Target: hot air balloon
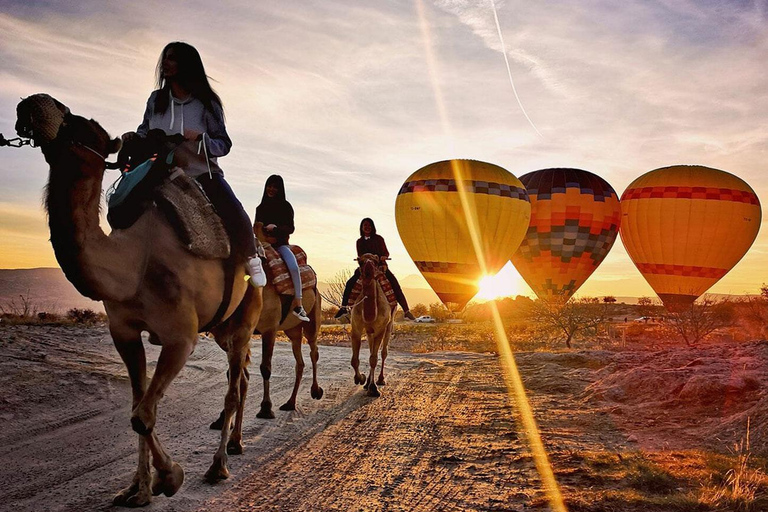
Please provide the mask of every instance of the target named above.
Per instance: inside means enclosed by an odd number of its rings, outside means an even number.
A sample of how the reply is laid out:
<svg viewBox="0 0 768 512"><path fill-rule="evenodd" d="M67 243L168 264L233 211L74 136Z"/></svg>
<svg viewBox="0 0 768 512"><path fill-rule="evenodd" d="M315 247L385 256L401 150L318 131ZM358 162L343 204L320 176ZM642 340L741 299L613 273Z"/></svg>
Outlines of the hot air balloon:
<svg viewBox="0 0 768 512"><path fill-rule="evenodd" d="M761 208L757 195L746 182L727 172L702 166L689 166L679 165L652 170L629 184L621 199L622 219L620 231L623 242L631 259L668 309L678 311L690 306L695 300L728 272L745 254L757 236L761 220Z"/></svg>
<svg viewBox="0 0 768 512"><path fill-rule="evenodd" d="M520 179L527 189L531 203L531 221L526 236L512 259L513 264L539 298L558 296L566 299L572 296L601 263L610 250L618 234L621 212L618 196L612 187L599 176L584 170L565 168L554 168L541 170L523 175Z"/></svg>
<svg viewBox="0 0 768 512"><path fill-rule="evenodd" d="M471 160L451 160L433 163L418 170L409 177L399 191L395 205L396 221L400 236L410 256L431 287L446 306L461 309L478 291L478 282L485 274L496 274L514 253L525 234L530 218L530 205L526 191L521 182L507 170L493 164Z"/></svg>

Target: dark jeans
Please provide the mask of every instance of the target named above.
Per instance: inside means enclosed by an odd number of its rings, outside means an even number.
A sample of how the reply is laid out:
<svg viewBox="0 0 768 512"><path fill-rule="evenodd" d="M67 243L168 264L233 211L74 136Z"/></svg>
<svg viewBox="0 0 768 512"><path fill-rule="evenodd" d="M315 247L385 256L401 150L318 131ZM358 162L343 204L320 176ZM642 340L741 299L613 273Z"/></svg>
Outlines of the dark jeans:
<svg viewBox="0 0 768 512"><path fill-rule="evenodd" d="M400 305L403 311L409 311L408 304L401 287L398 281L388 268L385 273L385 274L391 285L397 301ZM348 301L355 284L360 276L361 272L360 268L357 268L351 278L347 281L343 295L342 302L342 306L348 306Z"/></svg>
<svg viewBox="0 0 768 512"><path fill-rule="evenodd" d="M222 175L214 172L211 176L204 174L196 178L219 215L230 239L230 245L234 254L240 255L244 258L249 258L257 254L253 226L247 213Z"/></svg>

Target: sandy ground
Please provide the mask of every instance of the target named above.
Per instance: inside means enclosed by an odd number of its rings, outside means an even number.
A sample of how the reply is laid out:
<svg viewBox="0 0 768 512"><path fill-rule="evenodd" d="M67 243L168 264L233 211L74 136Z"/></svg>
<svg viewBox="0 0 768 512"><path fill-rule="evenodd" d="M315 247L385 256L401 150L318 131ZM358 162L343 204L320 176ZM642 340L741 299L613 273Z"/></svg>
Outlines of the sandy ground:
<svg viewBox="0 0 768 512"><path fill-rule="evenodd" d="M218 442L218 433L207 429L224 402L226 361L223 353L213 342L204 338L161 403L156 431L174 458L186 469L186 482L174 498L156 497L147 509L160 511L303 510L523 510L542 501L543 493L525 438L518 431L515 408L504 385L497 356L490 354L449 353L413 354L391 352L387 362L387 382L380 399L369 398L353 383L349 348L320 346L320 383L326 394L320 402L310 399L311 370L305 345L306 372L296 412L276 410L288 398L293 382L293 360L288 343L277 343L273 366L272 387L277 419L263 421L255 417L261 396L261 379L252 379L244 429L245 454L230 458L231 479L212 486L202 481ZM517 359L543 438L565 496L572 487L584 485L571 470L576 452L700 448L724 450L744 434L749 416L756 450L763 450L768 419L768 342L649 352L518 353ZM104 327L0 326L0 509L19 511L74 511L111 509L111 496L129 482L135 468L137 440L130 427L130 392L126 374ZM147 345L149 359L155 361L159 348ZM260 360L259 343L253 343L255 361Z"/></svg>

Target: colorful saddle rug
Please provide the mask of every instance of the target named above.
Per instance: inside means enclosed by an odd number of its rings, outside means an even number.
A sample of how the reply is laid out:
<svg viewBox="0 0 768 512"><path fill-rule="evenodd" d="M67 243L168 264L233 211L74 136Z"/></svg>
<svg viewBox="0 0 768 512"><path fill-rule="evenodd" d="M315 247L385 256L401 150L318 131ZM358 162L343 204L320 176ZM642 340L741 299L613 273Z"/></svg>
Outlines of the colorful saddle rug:
<svg viewBox="0 0 768 512"><path fill-rule="evenodd" d="M384 272L377 272L375 276L382 288L388 302L391 307L396 307L397 302L394 291L391 284L387 278ZM349 297L349 304L352 305L356 304L358 300L362 297L363 280L361 275L356 282Z"/></svg>
<svg viewBox="0 0 768 512"><path fill-rule="evenodd" d="M268 280L275 288L279 295L294 295L294 289L289 270L279 253L272 245L263 242L263 246L266 258L266 269ZM317 283L316 275L312 267L307 264L307 258L305 253L299 246L293 245L288 245L295 256L298 263L303 290L311 289L315 287Z"/></svg>

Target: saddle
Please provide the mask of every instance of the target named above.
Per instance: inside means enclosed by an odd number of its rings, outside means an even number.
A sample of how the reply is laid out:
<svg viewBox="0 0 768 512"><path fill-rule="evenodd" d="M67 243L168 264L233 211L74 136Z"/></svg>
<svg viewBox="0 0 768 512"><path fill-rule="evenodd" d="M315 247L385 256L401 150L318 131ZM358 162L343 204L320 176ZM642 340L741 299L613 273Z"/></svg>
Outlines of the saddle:
<svg viewBox="0 0 768 512"><path fill-rule="evenodd" d="M393 288L385 273L381 271L376 271L375 278L381 286L390 307L396 307L397 302ZM363 278L361 275L355 283L349 298L349 304L355 304L361 298L363 287Z"/></svg>
<svg viewBox="0 0 768 512"><path fill-rule="evenodd" d="M127 157L122 150L117 162L125 170L107 192L108 215L107 219L112 229L126 229L134 224L143 213L154 204L159 208L173 227L182 242L190 252L204 259L222 259L230 256L229 238L218 214L198 183L183 172L180 168L172 166L173 150L152 130L142 146L127 146L126 151L130 152ZM138 166L134 163L146 157Z"/></svg>
<svg viewBox="0 0 768 512"><path fill-rule="evenodd" d="M275 288L278 294L283 295L294 295L294 289L289 270L279 253L271 244L262 242L266 259L266 269L268 280ZM307 264L307 258L305 253L299 246L293 245L288 245L295 256L298 263L303 290L313 289L317 283L316 275L312 267Z"/></svg>

